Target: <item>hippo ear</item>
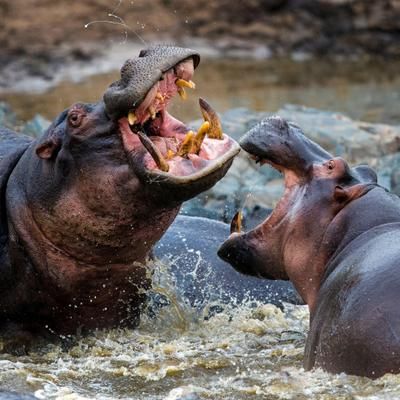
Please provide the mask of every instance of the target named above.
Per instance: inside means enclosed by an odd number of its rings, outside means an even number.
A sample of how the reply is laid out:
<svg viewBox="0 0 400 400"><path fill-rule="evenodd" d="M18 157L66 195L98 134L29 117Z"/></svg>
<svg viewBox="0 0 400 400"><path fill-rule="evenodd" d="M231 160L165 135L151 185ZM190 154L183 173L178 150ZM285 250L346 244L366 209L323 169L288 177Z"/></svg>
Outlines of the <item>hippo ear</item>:
<svg viewBox="0 0 400 400"><path fill-rule="evenodd" d="M368 186L364 184L356 184L354 185L345 187L338 185L335 188L334 194L334 198L337 202L342 203L347 203L360 197L368 191Z"/></svg>
<svg viewBox="0 0 400 400"><path fill-rule="evenodd" d="M45 159L50 159L54 157L58 152L61 146L61 141L60 137L50 136L47 140L40 144L36 147L36 153L40 158Z"/></svg>

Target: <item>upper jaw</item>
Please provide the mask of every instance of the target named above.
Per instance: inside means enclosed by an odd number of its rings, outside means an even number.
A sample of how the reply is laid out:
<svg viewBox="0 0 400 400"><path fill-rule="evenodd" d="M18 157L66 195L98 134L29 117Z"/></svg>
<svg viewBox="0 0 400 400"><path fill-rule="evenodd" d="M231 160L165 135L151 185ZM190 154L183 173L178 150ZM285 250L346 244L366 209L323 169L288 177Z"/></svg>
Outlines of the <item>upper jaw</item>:
<svg viewBox="0 0 400 400"><path fill-rule="evenodd" d="M187 60L191 60L193 70L197 67L200 61L200 55L195 51L190 49L171 46L162 46L154 46L140 52L139 57L128 59L121 68L121 79L111 84L103 96L106 112L111 119L116 120L125 115L133 108L142 103L144 99L150 90L162 77L165 72L182 62ZM177 70L178 75L181 72Z"/></svg>
<svg viewBox="0 0 400 400"><path fill-rule="evenodd" d="M205 100L200 99L200 108L205 120L197 132L190 131L184 123L171 116L167 111L168 104L172 97L178 95L183 98L187 97L185 90L195 89L195 85L192 80L194 69L194 59L187 59L173 66L162 74L161 79L151 87L142 101L134 107L130 108L126 114L118 119L118 125L124 149L128 155L131 166L138 177L147 184L157 183L158 186L184 185L188 187L194 187L192 193L198 193L211 187L225 175L234 158L240 150L239 145L232 139L224 134L217 114ZM185 196L190 199L193 195Z"/></svg>
<svg viewBox="0 0 400 400"><path fill-rule="evenodd" d="M277 116L273 116L263 120L244 135L240 142L241 147L253 157L256 161L262 164L267 163L281 172L286 172L291 171L291 175L296 175L301 179L306 178L309 174L314 163L322 163L334 157L318 145L306 137L300 128L296 125Z"/></svg>

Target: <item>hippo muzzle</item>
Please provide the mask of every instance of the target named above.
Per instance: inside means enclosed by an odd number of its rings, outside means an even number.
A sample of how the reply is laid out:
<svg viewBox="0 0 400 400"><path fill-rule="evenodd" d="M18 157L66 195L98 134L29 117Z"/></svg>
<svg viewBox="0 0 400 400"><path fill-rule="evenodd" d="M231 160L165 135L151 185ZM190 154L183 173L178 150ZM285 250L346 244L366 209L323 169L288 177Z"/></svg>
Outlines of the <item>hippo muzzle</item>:
<svg viewBox="0 0 400 400"><path fill-rule="evenodd" d="M139 57L126 61L121 70L121 79L110 86L104 95L105 110L109 117L118 122L123 144L135 173L141 181L154 187L162 189L164 194L169 193L179 201L188 199L209 188L225 175L234 157L241 150L236 142L223 133L217 114L205 100L200 99L200 109L205 121L196 133L189 129L186 125L169 114L167 108L170 101L177 93L184 100L187 95L186 90L196 88L192 78L201 58L197 53L189 49L166 46L155 46L140 53Z"/></svg>

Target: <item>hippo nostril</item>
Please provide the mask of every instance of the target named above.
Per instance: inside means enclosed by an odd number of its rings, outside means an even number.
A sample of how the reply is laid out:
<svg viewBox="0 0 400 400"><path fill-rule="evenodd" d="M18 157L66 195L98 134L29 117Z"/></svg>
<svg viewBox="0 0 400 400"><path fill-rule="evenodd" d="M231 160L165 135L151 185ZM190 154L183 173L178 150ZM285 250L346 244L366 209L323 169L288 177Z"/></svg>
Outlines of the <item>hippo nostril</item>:
<svg viewBox="0 0 400 400"><path fill-rule="evenodd" d="M333 170L335 167L335 162L334 160L330 160L327 165L327 167L329 170Z"/></svg>

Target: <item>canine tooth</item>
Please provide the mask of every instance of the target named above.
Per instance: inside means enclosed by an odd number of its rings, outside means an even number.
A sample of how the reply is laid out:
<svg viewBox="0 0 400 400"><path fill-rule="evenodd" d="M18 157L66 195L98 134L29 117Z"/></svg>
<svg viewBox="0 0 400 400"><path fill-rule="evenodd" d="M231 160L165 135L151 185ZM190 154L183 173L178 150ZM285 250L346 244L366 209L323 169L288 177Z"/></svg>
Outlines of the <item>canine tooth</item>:
<svg viewBox="0 0 400 400"><path fill-rule="evenodd" d="M222 140L223 136L222 128L220 120L216 112L212 108L204 99L200 98L199 101L200 107L204 120L210 122L210 128L207 134L209 138L217 139Z"/></svg>
<svg viewBox="0 0 400 400"><path fill-rule="evenodd" d="M191 80L187 81L183 79L177 79L176 82L175 82L178 87L182 88L187 87L185 88L195 89L196 87L195 83L192 81Z"/></svg>
<svg viewBox="0 0 400 400"><path fill-rule="evenodd" d="M136 123L137 119L137 118L134 112L129 112L128 115L128 121L130 125L134 125Z"/></svg>
<svg viewBox="0 0 400 400"><path fill-rule="evenodd" d="M192 150L194 142L194 136L195 136L193 131L189 131L186 135L177 153L178 156L185 157L190 153L192 153Z"/></svg>
<svg viewBox="0 0 400 400"><path fill-rule="evenodd" d="M177 90L180 97L184 100L188 99L187 98L187 96L186 92L183 87L178 87L178 90Z"/></svg>
<svg viewBox="0 0 400 400"><path fill-rule="evenodd" d="M196 154L198 154L200 150L203 141L210 128L210 124L208 121L204 121L203 123L198 130L198 131L194 139L194 142L192 148L192 152Z"/></svg>
<svg viewBox="0 0 400 400"><path fill-rule="evenodd" d="M241 233L242 229L242 225L243 215L241 210L237 211L232 220L230 226L230 233Z"/></svg>
<svg viewBox="0 0 400 400"><path fill-rule="evenodd" d="M169 168L169 166L167 162L164 158L159 150L147 136L143 133L139 131L137 133L141 142L146 149L150 154L161 171L168 172Z"/></svg>

